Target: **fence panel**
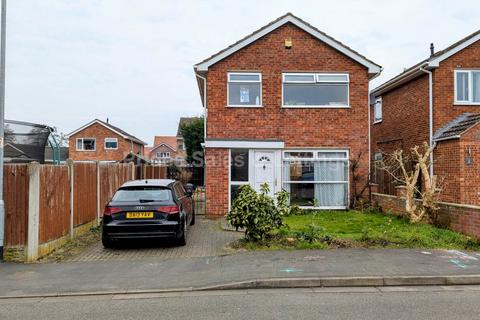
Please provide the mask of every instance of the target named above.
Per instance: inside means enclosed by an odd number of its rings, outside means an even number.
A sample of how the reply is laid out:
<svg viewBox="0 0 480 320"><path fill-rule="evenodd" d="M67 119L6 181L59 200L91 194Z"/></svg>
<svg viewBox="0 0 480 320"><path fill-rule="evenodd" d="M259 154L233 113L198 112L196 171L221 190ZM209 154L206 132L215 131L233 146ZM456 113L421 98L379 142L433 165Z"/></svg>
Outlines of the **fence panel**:
<svg viewBox="0 0 480 320"><path fill-rule="evenodd" d="M51 240L57 239L67 234L70 228L70 182L68 168L67 166L43 165L40 168L40 183L39 220L40 224L39 237L40 244L45 243Z"/></svg>
<svg viewBox="0 0 480 320"><path fill-rule="evenodd" d="M74 184L73 188L74 192L74 226L76 226L87 223L95 219L97 215L96 199L97 195L97 163L84 163L78 162L74 164Z"/></svg>
<svg viewBox="0 0 480 320"><path fill-rule="evenodd" d="M132 168L130 164L100 164L100 204L103 208L109 201L117 189L125 182L131 179L132 174L130 169Z"/></svg>
<svg viewBox="0 0 480 320"><path fill-rule="evenodd" d="M20 246L25 245L27 241L28 221L28 201L29 179L28 168L26 164L6 164L4 167L4 197L6 218L5 223L5 246Z"/></svg>
<svg viewBox="0 0 480 320"><path fill-rule="evenodd" d="M146 179L166 179L167 177L167 168L166 166L156 165L145 165L145 174L143 178Z"/></svg>

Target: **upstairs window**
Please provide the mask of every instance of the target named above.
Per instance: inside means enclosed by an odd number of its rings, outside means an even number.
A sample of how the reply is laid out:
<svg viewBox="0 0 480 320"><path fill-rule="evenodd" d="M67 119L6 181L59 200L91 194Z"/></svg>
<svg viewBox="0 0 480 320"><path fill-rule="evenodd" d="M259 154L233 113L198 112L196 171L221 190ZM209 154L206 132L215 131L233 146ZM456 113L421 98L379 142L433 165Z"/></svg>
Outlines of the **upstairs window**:
<svg viewBox="0 0 480 320"><path fill-rule="evenodd" d="M105 149L110 150L114 150L118 149L118 139L116 138L105 138Z"/></svg>
<svg viewBox="0 0 480 320"><path fill-rule="evenodd" d="M257 107L262 105L261 97L261 73L228 73L228 100L227 104L231 107Z"/></svg>
<svg viewBox="0 0 480 320"><path fill-rule="evenodd" d="M283 75L283 95L282 99L284 107L349 107L349 74L306 73L287 73Z"/></svg>
<svg viewBox="0 0 480 320"><path fill-rule="evenodd" d="M96 149L96 139L94 138L78 138L76 141L76 150L79 151L95 151Z"/></svg>
<svg viewBox="0 0 480 320"><path fill-rule="evenodd" d="M455 103L460 104L480 104L480 70L455 70Z"/></svg>
<svg viewBox="0 0 480 320"><path fill-rule="evenodd" d="M380 97L375 100L374 107L374 123L377 123L382 121L382 98Z"/></svg>
<svg viewBox="0 0 480 320"><path fill-rule="evenodd" d="M157 152L157 158L170 158L170 152Z"/></svg>

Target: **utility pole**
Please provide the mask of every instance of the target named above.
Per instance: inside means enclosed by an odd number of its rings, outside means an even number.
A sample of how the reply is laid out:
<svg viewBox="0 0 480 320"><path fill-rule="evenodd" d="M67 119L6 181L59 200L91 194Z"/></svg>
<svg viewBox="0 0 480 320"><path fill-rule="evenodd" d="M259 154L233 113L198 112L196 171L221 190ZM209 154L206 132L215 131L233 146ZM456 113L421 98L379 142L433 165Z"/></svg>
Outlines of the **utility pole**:
<svg viewBox="0 0 480 320"><path fill-rule="evenodd" d="M1 5L1 31L0 38L0 262L3 262L4 256L4 245L5 223L5 210L3 192L4 151L4 130L5 98L5 64L6 42L6 0L2 0Z"/></svg>

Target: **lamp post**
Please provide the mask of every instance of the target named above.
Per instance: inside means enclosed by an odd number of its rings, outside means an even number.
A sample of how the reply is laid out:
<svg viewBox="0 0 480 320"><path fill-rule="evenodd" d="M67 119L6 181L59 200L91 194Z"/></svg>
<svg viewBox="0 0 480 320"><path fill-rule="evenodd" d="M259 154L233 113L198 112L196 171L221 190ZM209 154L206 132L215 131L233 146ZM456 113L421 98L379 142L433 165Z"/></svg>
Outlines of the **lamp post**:
<svg viewBox="0 0 480 320"><path fill-rule="evenodd" d="M3 192L3 182L4 160L4 124L5 102L5 65L6 31L6 0L1 0L1 19L0 42L0 262L2 262L4 257L5 211Z"/></svg>

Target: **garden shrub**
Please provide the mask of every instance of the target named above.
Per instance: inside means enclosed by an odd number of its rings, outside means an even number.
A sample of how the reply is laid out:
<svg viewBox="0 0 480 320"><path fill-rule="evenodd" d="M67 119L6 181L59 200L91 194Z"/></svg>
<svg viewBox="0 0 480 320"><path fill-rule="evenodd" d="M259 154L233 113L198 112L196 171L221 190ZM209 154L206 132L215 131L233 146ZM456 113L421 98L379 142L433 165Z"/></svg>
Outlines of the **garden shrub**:
<svg viewBox="0 0 480 320"><path fill-rule="evenodd" d="M227 216L228 223L237 229L241 228L245 228L245 239L251 241L259 241L265 239L274 229L278 229L284 225L283 220L283 216L290 214L290 208L288 204L288 194L285 190L276 194L276 199L269 196L269 188L267 184L262 184L259 194L249 185L245 185L241 187L237 196L232 203L231 209Z"/></svg>

